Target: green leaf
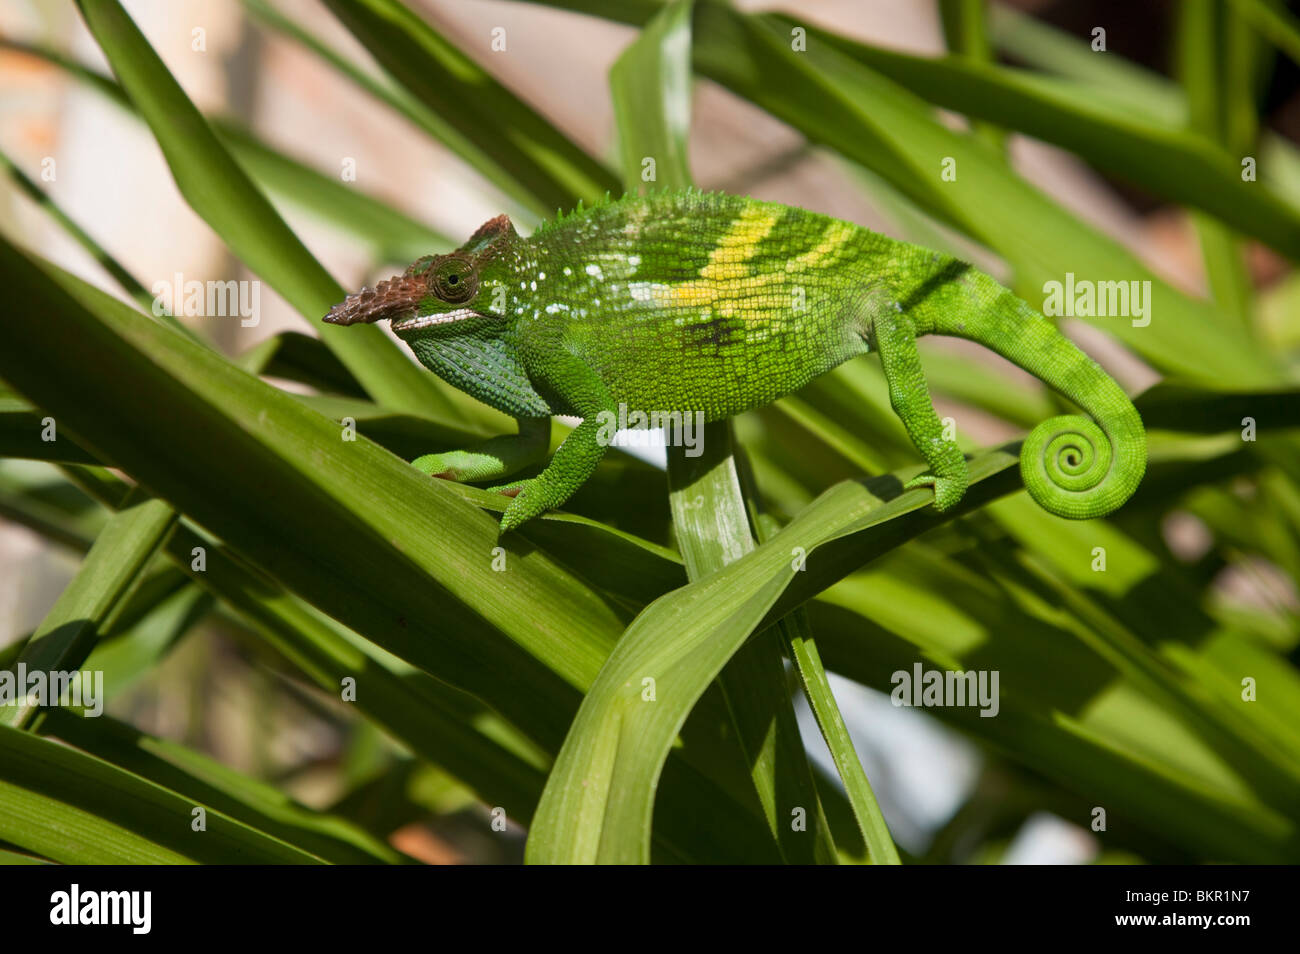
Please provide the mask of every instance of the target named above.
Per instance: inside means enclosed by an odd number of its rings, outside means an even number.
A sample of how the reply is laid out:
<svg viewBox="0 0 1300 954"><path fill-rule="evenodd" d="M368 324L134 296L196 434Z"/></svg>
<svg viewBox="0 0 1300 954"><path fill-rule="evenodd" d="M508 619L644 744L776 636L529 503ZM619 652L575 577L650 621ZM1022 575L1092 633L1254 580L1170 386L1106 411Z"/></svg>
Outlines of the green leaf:
<svg viewBox="0 0 1300 954"><path fill-rule="evenodd" d="M154 133L182 196L251 269L263 277L301 314L314 322L345 296L343 289L326 273L228 153L202 115L194 107L117 0L81 0L80 12L125 90ZM414 411L446 405L427 374L412 364L378 328L348 329L320 326L320 335L373 397L396 408Z"/></svg>
<svg viewBox="0 0 1300 954"><path fill-rule="evenodd" d="M194 804L202 804L310 854L337 864L401 863L402 856L386 844L342 818L311 810L293 800L273 785L253 779L183 745L143 733L130 725L102 716L93 719L63 709L45 722L40 734L54 736L122 769L186 798Z"/></svg>
<svg viewBox="0 0 1300 954"><path fill-rule="evenodd" d="M109 616L114 612L146 564L174 527L175 515L163 502L144 499L144 494L134 493L95 541L76 576L60 596L15 663L30 672L72 672L80 670L100 636ZM21 703L0 708L0 725L22 728L40 715L40 709L23 698Z"/></svg>
<svg viewBox="0 0 1300 954"><path fill-rule="evenodd" d="M1114 241L1084 225L1051 200L1010 173L986 148L951 132L929 116L925 104L893 82L829 48L813 48L803 55L790 51L787 34L768 21L746 17L709 0L702 0L697 18L696 68L820 141L875 170L919 204L1002 254L1016 268L1018 288L1041 289L1047 280L1063 281L1067 272L1096 279L1120 278L1151 282L1151 325L1135 328L1126 320L1092 319L1162 370L1197 381L1274 382L1281 376L1273 361L1249 339L1231 332L1213 308L1180 295ZM958 177L953 183L940 180L941 159L954 158Z"/></svg>
<svg viewBox="0 0 1300 954"><path fill-rule="evenodd" d="M592 201L619 185L610 173L462 51L396 0L325 0L330 9L388 73L460 136L455 140L443 140L455 150L465 141L473 148L460 150L477 168L495 168L519 184L511 193L522 199L532 196L534 210L544 215L574 206L579 198Z"/></svg>
<svg viewBox="0 0 1300 954"><path fill-rule="evenodd" d="M97 462L97 458L65 433L59 432L58 421L54 420L54 440L45 440L42 436L48 429L51 420L49 416L21 398L4 396L0 400L0 453L7 457L85 464Z"/></svg>
<svg viewBox="0 0 1300 954"><path fill-rule="evenodd" d="M610 71L610 88L618 123L624 187L630 192L649 182L652 188L681 189L693 185L687 154L693 79L690 66L692 2L680 0L667 6L620 56ZM655 179L645 180L647 158L654 161Z"/></svg>
<svg viewBox="0 0 1300 954"><path fill-rule="evenodd" d="M528 860L541 863L640 863L648 859L650 822L659 769L695 700L735 651L764 623L775 621L852 568L1008 490L1014 476L1014 458L997 451L971 461L971 485L960 506L942 516L931 509L931 492L913 489L883 504L877 494L895 493L910 473L892 475L867 483L875 492L856 484L840 484L825 493L777 535L720 570L654 602L626 631L587 695L553 769L528 842ZM640 680L650 677L661 687L656 702L642 701ZM799 546L807 555L807 568L800 573L789 556Z"/></svg>
<svg viewBox="0 0 1300 954"><path fill-rule="evenodd" d="M96 453L105 448L131 475L291 590L395 656L479 698L548 751L557 751L582 690L591 683L623 626L623 613L548 553L518 537L498 539L496 522L462 499L462 491L428 479L364 438L347 442L340 427L193 342L43 263L33 262L0 242L0 275L35 307L60 316L0 355L0 375L44 404L77 435L93 435ZM698 768L678 763L666 777L665 794L678 806L676 858L689 857L695 841L679 836L684 829L743 858L756 856L751 817L721 793L703 809L684 810L698 791L717 791L708 763ZM505 547L508 573L492 570L496 547ZM129 390L113 385L125 377L134 383Z"/></svg>
<svg viewBox="0 0 1300 954"><path fill-rule="evenodd" d="M335 176L326 175L267 146L236 122L228 119L218 119L213 122L213 129L247 173L271 194L367 242L377 261L405 264L423 255L453 249L458 242L355 188L344 184Z"/></svg>
<svg viewBox="0 0 1300 954"><path fill-rule="evenodd" d="M76 749L5 726L0 726L0 839L64 864L321 864L322 859L186 797ZM200 807L204 813L204 830L193 829Z"/></svg>

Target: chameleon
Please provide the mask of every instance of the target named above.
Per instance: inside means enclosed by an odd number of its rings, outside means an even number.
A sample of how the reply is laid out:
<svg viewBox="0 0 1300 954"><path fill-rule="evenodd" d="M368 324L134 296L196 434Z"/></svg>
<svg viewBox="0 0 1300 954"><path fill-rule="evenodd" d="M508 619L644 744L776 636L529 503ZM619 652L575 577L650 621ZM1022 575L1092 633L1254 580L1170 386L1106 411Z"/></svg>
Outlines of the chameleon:
<svg viewBox="0 0 1300 954"><path fill-rule="evenodd" d="M347 297L322 319L337 326L386 320L423 366L473 397L516 418L519 434L494 437L472 449L424 455L411 463L427 475L462 481L501 481L546 458L553 414L581 419L537 476L488 488L512 497L499 524L502 533L562 504L592 475L606 448L600 429L601 412L694 413L712 422L773 402L855 356L878 353L893 409L928 467L904 488L931 487L935 508L948 511L964 496L969 480L966 460L954 441L946 440L927 387L916 339L924 335L949 335L976 341L1034 375L1086 412L1053 416L1034 427L1022 444L1019 469L1031 499L1053 514L1078 520L1106 516L1130 498L1146 471L1146 439L1141 417L1121 387L1038 311L988 275L959 260L826 215L733 194L692 189L627 195L563 213L524 239L504 215L489 220L454 252L420 257L404 273Z"/></svg>

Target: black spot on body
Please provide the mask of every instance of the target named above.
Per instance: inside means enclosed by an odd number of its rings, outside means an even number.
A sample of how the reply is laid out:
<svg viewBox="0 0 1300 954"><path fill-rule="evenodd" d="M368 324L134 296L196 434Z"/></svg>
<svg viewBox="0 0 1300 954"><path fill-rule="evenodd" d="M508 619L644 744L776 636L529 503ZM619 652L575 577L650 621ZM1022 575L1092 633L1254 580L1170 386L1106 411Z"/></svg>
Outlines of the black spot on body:
<svg viewBox="0 0 1300 954"><path fill-rule="evenodd" d="M688 346L700 349L711 347L718 349L737 342L740 338L743 324L738 320L720 317L715 317L685 326Z"/></svg>
<svg viewBox="0 0 1300 954"><path fill-rule="evenodd" d="M954 259L950 261L940 269L915 288L905 301L901 302L901 311L906 312L919 304L935 291L956 280L961 276L972 269L971 264Z"/></svg>

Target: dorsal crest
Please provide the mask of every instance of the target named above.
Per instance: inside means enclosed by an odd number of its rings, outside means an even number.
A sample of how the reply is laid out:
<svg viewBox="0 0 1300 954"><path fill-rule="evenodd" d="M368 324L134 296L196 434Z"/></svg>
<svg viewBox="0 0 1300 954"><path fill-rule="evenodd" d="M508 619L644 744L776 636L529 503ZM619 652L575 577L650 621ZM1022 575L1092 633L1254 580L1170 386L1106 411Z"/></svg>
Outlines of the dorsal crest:
<svg viewBox="0 0 1300 954"><path fill-rule="evenodd" d="M458 251L477 257L519 237L509 217L504 213L489 220L479 227Z"/></svg>

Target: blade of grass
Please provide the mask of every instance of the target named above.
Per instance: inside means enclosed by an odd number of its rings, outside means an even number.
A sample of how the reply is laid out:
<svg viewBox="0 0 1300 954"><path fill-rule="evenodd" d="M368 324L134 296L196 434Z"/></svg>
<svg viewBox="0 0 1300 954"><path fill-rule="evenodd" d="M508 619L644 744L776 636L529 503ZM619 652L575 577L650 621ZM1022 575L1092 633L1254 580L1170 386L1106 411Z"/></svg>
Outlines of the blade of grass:
<svg viewBox="0 0 1300 954"><path fill-rule="evenodd" d="M64 864L320 864L322 859L209 807L76 749L6 726L0 726L0 839ZM203 809L203 829L198 829L198 810Z"/></svg>
<svg viewBox="0 0 1300 954"><path fill-rule="evenodd" d="M249 175L270 193L369 243L376 261L406 264L423 255L453 249L458 242L359 190L268 147L241 125L229 119L219 118L212 121L214 131Z"/></svg>
<svg viewBox="0 0 1300 954"><path fill-rule="evenodd" d="M369 244L378 260L404 263L431 251L452 248L454 241L356 188L344 184L266 145L235 119L227 117L209 117L214 132L253 179L271 195L299 207ZM0 49L16 51L59 67L135 118L141 118L133 102L113 79L102 75L48 47L0 38ZM133 287L140 283L130 278Z"/></svg>
<svg viewBox="0 0 1300 954"><path fill-rule="evenodd" d="M394 0L326 0L326 5L389 75L476 148L465 156L478 168L486 156L534 199L533 207L543 214L574 206L579 198L591 201L618 187L617 179L549 122L411 10ZM447 142L455 149L460 139Z"/></svg>
<svg viewBox="0 0 1300 954"><path fill-rule="evenodd" d="M875 864L901 864L898 851L849 734L823 666L807 613L801 609L792 613L777 624L787 654L793 663L811 710L844 786L854 818L866 846L868 860ZM779 526L769 515L759 515L760 540L765 541L779 531Z"/></svg>
<svg viewBox="0 0 1300 954"><path fill-rule="evenodd" d="M648 857L653 796L660 768L693 703L749 635L800 605L827 576L838 576L1013 487L1015 458L999 451L971 461L972 484L959 507L941 516L931 509L929 491L909 491L883 504L877 494L857 484L837 484L770 540L721 569L656 601L628 628L586 696L553 769L535 819L527 850L530 862L639 863ZM642 679L677 688L651 705L641 701ZM914 469L868 483L879 493L895 492ZM808 555L807 571L799 572L788 555L799 545Z"/></svg>
<svg viewBox="0 0 1300 954"><path fill-rule="evenodd" d="M1150 314L1166 316L1143 327L1106 319L1093 319L1162 370L1202 381L1279 381L1279 368L1252 340L1230 332L1214 309L1178 294L1116 243L1084 225L1052 201L1014 176L981 146L947 130L930 117L923 103L889 80L829 48L798 54L789 49L788 36L765 21L746 18L718 4L701 0L695 28L704 40L696 44L696 68L812 136L877 171L920 205L1001 253L1016 268L1017 288L1042 289L1047 280L1062 281L1067 271L1105 279L1119 277L1151 282ZM941 182L939 158L952 157L960 171L955 182ZM1196 335L1197 344L1189 346L1188 334Z"/></svg>
<svg viewBox="0 0 1300 954"><path fill-rule="evenodd" d="M1178 70L1191 112L1191 126L1209 145L1217 146L1230 155L1249 154L1255 141L1254 106L1247 81L1252 64L1246 44L1252 39L1230 8L1200 0L1187 0L1179 7L1176 40ZM1241 243L1231 229L1204 214L1193 215L1212 298L1226 314L1235 319L1244 333L1251 333L1251 287Z"/></svg>
<svg viewBox="0 0 1300 954"><path fill-rule="evenodd" d="M343 818L312 810L294 800L275 786L247 776L179 743L150 736L134 727L108 717L89 718L74 710L61 710L47 719L39 734L55 737L115 766L198 804L203 804L253 828L335 864L402 863L403 855Z"/></svg>
<svg viewBox="0 0 1300 954"><path fill-rule="evenodd" d="M133 476L319 608L412 665L477 696L544 747L558 749L582 690L591 682L622 627L619 613L544 551L512 538L498 539L495 522L437 481L430 481L363 438L348 442L338 426L210 353L47 264L33 262L0 241L0 272L20 296L61 319L24 337L23 346L0 353L0 373L28 394L35 394L79 434L94 434L95 447L108 446ZM704 812L686 809L696 792L716 790L704 772L675 761L666 794L680 807L679 829L695 831L705 844L725 844L733 857L760 855L748 814L723 795ZM506 553L508 572L493 571L497 546ZM111 385L123 375L134 381L130 390ZM238 509L224 505L232 496L243 503Z"/></svg>
<svg viewBox="0 0 1300 954"><path fill-rule="evenodd" d="M240 259L269 282L301 314L314 322L345 296L342 288L327 274L229 154L117 0L82 0L78 5L84 19L121 84L150 127L161 148L182 195ZM388 405L417 413L430 407L443 409L447 404L429 376L410 362L378 328L347 329L319 326L320 335L372 396Z"/></svg>
<svg viewBox="0 0 1300 954"><path fill-rule="evenodd" d="M25 666L28 672L52 673L79 671L100 637L108 617L125 597L143 569L174 527L175 515L163 502L145 499L147 495L135 493L99 535L78 572L27 643L14 666ZM42 706L25 695L16 704L0 708L0 725L22 729L39 720ZM60 704L47 698L45 705Z"/></svg>
<svg viewBox="0 0 1300 954"><path fill-rule="evenodd" d="M85 250L92 256L117 284L145 310L151 313L155 297L142 285L109 253L104 249L45 193L37 183L25 174L8 155L0 151L0 165L17 187L53 219Z"/></svg>
<svg viewBox="0 0 1300 954"><path fill-rule="evenodd" d="M939 10L947 47L950 53L968 59L974 63L988 65L993 62L992 49L987 30L987 14L984 0L939 0ZM992 148L1005 155L1006 141L1004 131L997 126L981 120L973 120L971 124L972 132Z"/></svg>
<svg viewBox="0 0 1300 954"><path fill-rule="evenodd" d="M262 0L242 0L245 9L258 23L300 44L379 102L396 112L421 131L443 144L464 161L469 169L483 178L517 206L511 212L522 212L525 218L550 215L552 211L523 178L518 175L491 150L483 150L473 139L403 88L376 78L327 44L303 26Z"/></svg>
<svg viewBox="0 0 1300 954"><path fill-rule="evenodd" d="M1265 38L1289 57L1293 63L1300 64L1300 24L1292 14L1284 8L1279 8L1261 0L1230 0L1229 4L1242 19L1246 21Z"/></svg>

